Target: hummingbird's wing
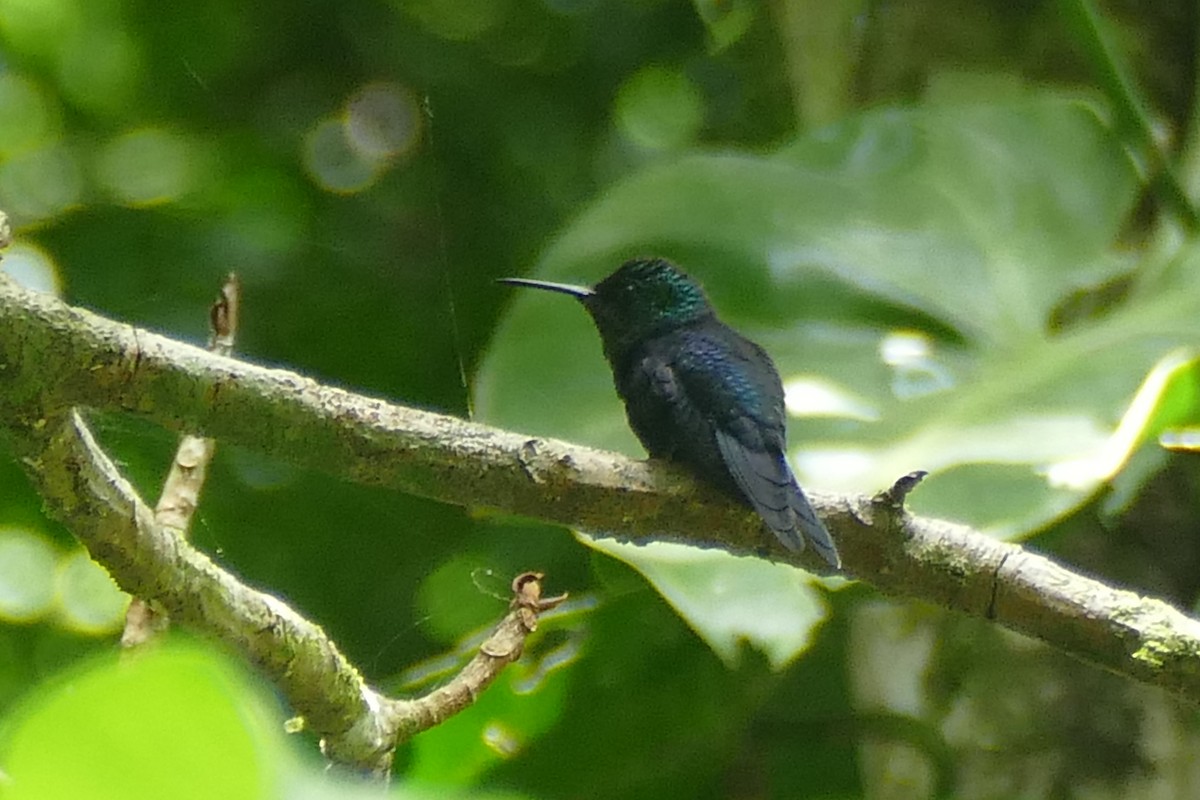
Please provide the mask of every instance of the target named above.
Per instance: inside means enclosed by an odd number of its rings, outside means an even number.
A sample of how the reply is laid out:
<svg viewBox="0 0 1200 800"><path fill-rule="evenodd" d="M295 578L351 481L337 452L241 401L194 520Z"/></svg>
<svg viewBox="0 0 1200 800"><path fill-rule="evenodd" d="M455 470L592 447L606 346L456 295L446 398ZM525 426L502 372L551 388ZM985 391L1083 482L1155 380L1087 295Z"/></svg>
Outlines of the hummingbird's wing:
<svg viewBox="0 0 1200 800"><path fill-rule="evenodd" d="M816 513L803 490L793 478L791 503L798 527L803 531L806 538L825 562L836 569L841 569L840 556L827 529Z"/></svg>
<svg viewBox="0 0 1200 800"><path fill-rule="evenodd" d="M765 450L747 446L739 434L730 429L719 427L715 429L716 442L724 462L736 484L767 525L787 548L799 552L805 548L805 541L797 527L792 505L792 476L781 463L780 457Z"/></svg>
<svg viewBox="0 0 1200 800"><path fill-rule="evenodd" d="M673 368L684 391L708 411L718 451L734 483L785 547L795 551L804 550L806 539L829 565L840 568L840 559L831 537L793 475L785 453L783 393L777 372L766 353L755 344L735 334L706 342L693 342L688 356L676 359Z"/></svg>

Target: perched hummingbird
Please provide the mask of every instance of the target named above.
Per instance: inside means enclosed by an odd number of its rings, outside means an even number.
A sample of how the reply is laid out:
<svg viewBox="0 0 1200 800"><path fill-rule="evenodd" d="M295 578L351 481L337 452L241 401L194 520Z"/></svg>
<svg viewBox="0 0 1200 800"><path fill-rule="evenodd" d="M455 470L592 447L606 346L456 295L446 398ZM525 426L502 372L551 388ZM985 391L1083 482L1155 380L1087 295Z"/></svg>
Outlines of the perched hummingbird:
<svg viewBox="0 0 1200 800"><path fill-rule="evenodd" d="M786 456L784 395L779 374L766 352L719 320L699 284L667 259L633 258L592 288L517 278L500 279L502 283L563 293L579 299L595 322L631 427L651 456L685 464L702 478L747 501L788 550L802 551L807 539L825 561L837 569L841 564L835 545L793 475Z"/></svg>

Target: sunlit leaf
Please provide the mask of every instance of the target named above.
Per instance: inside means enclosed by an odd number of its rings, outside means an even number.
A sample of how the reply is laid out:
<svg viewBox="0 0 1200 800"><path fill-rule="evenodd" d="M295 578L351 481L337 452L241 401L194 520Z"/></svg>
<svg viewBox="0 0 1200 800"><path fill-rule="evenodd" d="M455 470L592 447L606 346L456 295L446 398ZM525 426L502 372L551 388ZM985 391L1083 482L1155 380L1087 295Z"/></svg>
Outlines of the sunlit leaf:
<svg viewBox="0 0 1200 800"><path fill-rule="evenodd" d="M225 661L196 649L158 649L119 661L110 658L40 687L8 718L0 759L7 776L5 798L39 800L149 800L153 798L214 798L257 800L278 792L281 749L262 700L250 687L244 675Z"/></svg>
<svg viewBox="0 0 1200 800"><path fill-rule="evenodd" d="M1200 366L1192 350L1180 350L1169 354L1150 371L1112 435L1095 451L1079 458L1053 465L1047 474L1051 482L1070 487L1090 487L1101 481L1110 480L1128 460L1139 445L1164 433L1173 425L1195 423L1200 415Z"/></svg>
<svg viewBox="0 0 1200 800"><path fill-rule="evenodd" d="M730 667L738 664L743 643L752 642L764 652L773 667L782 668L809 646L814 628L825 619L827 610L820 594L803 573L784 564L770 564L746 558L731 563L727 553L662 542L639 546L603 539L588 542L598 550L628 563L655 585L671 605ZM746 568L736 568L739 562L749 562Z"/></svg>

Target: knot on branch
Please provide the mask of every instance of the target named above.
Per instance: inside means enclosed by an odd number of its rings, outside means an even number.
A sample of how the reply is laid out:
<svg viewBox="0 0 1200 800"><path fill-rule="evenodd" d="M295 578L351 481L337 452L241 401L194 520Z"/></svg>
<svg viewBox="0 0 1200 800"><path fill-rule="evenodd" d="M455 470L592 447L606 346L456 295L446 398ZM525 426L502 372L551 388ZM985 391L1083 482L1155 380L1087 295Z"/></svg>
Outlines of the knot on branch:
<svg viewBox="0 0 1200 800"><path fill-rule="evenodd" d="M541 598L541 580L545 575L537 572L525 572L515 577L512 583L513 598L509 607L517 610L522 625L528 633L536 630L538 614L555 607L567 599L567 593L548 598Z"/></svg>

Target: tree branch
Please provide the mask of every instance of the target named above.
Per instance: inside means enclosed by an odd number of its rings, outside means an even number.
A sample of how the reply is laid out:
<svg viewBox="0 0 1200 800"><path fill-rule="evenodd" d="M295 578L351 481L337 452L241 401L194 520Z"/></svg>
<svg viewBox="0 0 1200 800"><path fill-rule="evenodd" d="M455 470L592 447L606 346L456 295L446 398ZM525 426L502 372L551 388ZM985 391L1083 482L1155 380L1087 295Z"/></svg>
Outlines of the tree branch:
<svg viewBox="0 0 1200 800"><path fill-rule="evenodd" d="M273 680L305 718L309 727L324 735L339 736L339 746L357 752L376 752L387 735L380 724L355 724L375 719L370 711L380 703L358 673L318 627L304 619L274 597L247 587L187 543L179 530L156 523L155 516L96 443L78 412L71 411L10 426L7 433L18 456L46 503L128 593L158 602L177 620L214 635L238 649Z"/></svg>
<svg viewBox="0 0 1200 800"><path fill-rule="evenodd" d="M768 552L781 559L790 558L765 537L755 516L674 469L551 440L520 435L323 386L294 373L249 365L99 317L0 280L0 367L7 389L0 397L0 419L11 428L29 430L74 404L134 413L176 430L192 430L340 477L465 506L486 506L630 539L668 539L724 548L736 553ZM813 493L812 499L836 537L848 573L883 590L983 617L1043 640L1089 662L1200 702L1200 624L1163 602L1116 589L1074 573L1042 557L958 525L908 516L885 499ZM39 474L55 467L48 461L25 464L36 483L46 486ZM130 553L95 553L112 570Z"/></svg>
<svg viewBox="0 0 1200 800"><path fill-rule="evenodd" d="M186 539L217 443L212 439L183 433L154 511L155 521L160 525L175 529ZM229 274L222 286L218 299L210 309L210 338L208 350L223 355L231 355L236 337L240 308L240 283L235 274ZM144 598L134 596L127 611L121 642L123 647L136 647L149 641L169 626L169 618Z"/></svg>
<svg viewBox="0 0 1200 800"><path fill-rule="evenodd" d="M275 683L311 730L320 735L323 752L331 759L383 778L388 775L396 744L441 722L470 705L507 665L520 657L526 636L536 629L538 613L554 607L566 597L540 598L540 574L525 573L514 580L512 609L480 647L478 654L445 685L418 699L391 699L373 690L323 631L277 598L246 585L189 544L179 529L161 523L96 443L77 411L8 427L8 439L47 504L127 592L153 601L178 621L233 646Z"/></svg>
<svg viewBox="0 0 1200 800"><path fill-rule="evenodd" d="M515 578L512 585L513 595L510 612L479 647L475 655L450 682L415 700L397 702L402 708L404 717L414 729L410 734L439 724L470 705L495 679L503 668L520 657L526 636L537 628L537 614L555 607L567 598L565 594L549 598L541 598L540 573L524 573Z"/></svg>

